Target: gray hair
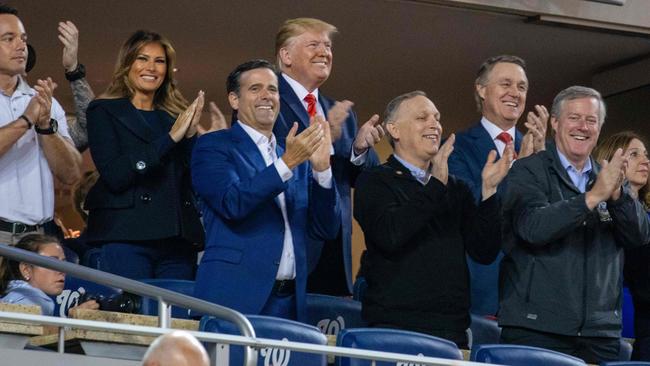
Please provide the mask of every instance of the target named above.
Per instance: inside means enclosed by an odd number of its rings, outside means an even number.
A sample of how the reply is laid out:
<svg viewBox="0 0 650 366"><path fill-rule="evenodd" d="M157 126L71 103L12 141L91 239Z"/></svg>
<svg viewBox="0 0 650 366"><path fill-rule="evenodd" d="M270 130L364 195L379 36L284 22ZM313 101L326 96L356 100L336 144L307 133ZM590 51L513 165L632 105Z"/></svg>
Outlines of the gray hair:
<svg viewBox="0 0 650 366"><path fill-rule="evenodd" d="M599 107L598 116L599 127L602 127L605 121L606 113L606 107L603 99L600 93L594 89L582 86L572 86L563 90L554 98L552 107L550 113L552 117L559 118L563 108L565 101L567 101L585 98L595 98L598 102Z"/></svg>
<svg viewBox="0 0 650 366"><path fill-rule="evenodd" d="M390 145L394 148L394 142L391 135L387 132L386 125L395 122L396 115L398 110L402 103L415 97L420 96L427 97L426 93L420 90L416 90L398 96L393 99L388 103L386 108L384 112L383 122L383 126L386 132L386 136Z"/></svg>
<svg viewBox="0 0 650 366"><path fill-rule="evenodd" d="M526 72L526 65L525 61L521 58L517 56L511 55L497 55L489 58L482 63L477 73L477 77L475 81L475 85L479 85L484 86L488 83L489 75L496 64L501 63L510 63L515 64L519 66ZM478 93L475 87L474 89L474 95L477 106L478 112L482 112L482 99Z"/></svg>

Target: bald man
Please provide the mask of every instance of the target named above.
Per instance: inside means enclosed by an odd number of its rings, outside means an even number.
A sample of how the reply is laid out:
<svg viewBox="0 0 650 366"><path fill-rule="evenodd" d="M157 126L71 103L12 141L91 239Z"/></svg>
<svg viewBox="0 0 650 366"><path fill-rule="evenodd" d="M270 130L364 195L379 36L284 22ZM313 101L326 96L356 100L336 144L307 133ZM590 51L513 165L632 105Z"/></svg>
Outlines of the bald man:
<svg viewBox="0 0 650 366"><path fill-rule="evenodd" d="M188 332L180 331L174 331L169 333L159 336L150 346L144 356L143 361L143 366L209 366L209 358L204 348L198 340Z"/></svg>

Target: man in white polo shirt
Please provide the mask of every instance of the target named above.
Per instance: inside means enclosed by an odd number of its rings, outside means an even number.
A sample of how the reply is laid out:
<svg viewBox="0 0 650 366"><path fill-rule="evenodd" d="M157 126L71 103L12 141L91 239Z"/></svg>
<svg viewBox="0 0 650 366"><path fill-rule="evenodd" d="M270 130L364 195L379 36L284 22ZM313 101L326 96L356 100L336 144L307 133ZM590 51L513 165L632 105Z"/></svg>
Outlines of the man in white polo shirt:
<svg viewBox="0 0 650 366"><path fill-rule="evenodd" d="M27 37L24 26L18 17L16 9L0 4L0 203L0 243L13 244L25 234L42 231L41 225L53 219L54 203L54 188L53 175L63 183L72 184L80 177L81 157L74 147L69 136L64 111L58 102L52 98L54 86L51 79L37 81L37 85L31 88L21 76L25 71L27 56Z"/></svg>

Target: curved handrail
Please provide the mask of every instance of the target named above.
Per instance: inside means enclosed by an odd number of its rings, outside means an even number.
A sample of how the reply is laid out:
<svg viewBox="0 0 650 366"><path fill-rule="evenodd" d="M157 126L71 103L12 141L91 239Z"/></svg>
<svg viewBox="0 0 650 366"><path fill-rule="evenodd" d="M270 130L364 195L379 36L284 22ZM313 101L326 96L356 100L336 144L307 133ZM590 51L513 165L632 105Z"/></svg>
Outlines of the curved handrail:
<svg viewBox="0 0 650 366"><path fill-rule="evenodd" d="M0 243L0 255L16 261L25 262L66 273L82 279L92 281L110 287L117 287L134 294L154 298L161 302L175 305L218 317L234 323L243 336L255 338L255 332L249 320L242 314L234 310L199 299L123 277L76 264L47 257L28 251ZM251 346L245 346L244 359L244 365L253 366L257 364L257 352ZM160 316L165 316L161 312Z"/></svg>

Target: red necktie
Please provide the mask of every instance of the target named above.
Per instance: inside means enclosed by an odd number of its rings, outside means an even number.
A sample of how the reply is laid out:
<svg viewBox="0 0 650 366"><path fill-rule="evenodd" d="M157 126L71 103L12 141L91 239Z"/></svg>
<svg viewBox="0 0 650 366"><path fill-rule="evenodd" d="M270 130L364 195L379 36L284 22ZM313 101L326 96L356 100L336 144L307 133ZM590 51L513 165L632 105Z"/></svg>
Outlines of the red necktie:
<svg viewBox="0 0 650 366"><path fill-rule="evenodd" d="M310 118L316 115L317 111L316 104L316 99L314 95L310 93L305 96L304 101L308 102L307 103L307 111Z"/></svg>
<svg viewBox="0 0 650 366"><path fill-rule="evenodd" d="M510 144L513 140L511 135L509 133L505 132L501 132L496 138L501 141L506 145ZM517 159L517 154L515 150L513 158Z"/></svg>

